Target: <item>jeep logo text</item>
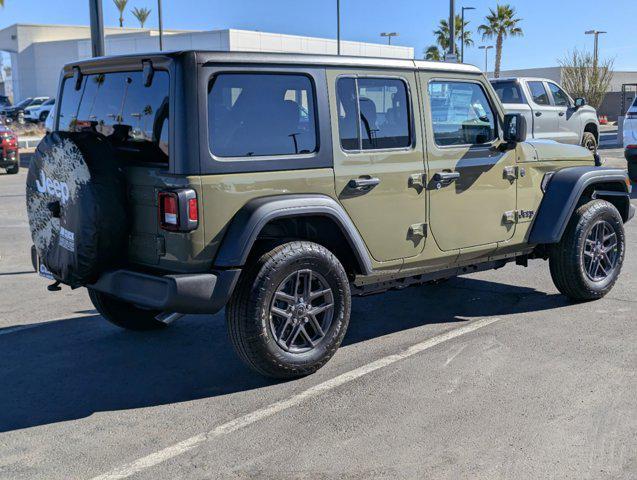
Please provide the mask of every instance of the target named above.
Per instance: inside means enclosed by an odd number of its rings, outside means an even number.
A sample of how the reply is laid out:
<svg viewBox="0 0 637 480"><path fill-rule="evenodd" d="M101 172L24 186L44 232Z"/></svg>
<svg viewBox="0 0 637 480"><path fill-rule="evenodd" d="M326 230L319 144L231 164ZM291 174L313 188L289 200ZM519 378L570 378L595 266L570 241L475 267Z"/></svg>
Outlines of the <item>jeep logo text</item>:
<svg viewBox="0 0 637 480"><path fill-rule="evenodd" d="M48 178L42 170L40 177L40 179L36 179L36 184L37 188L40 193L47 193L62 200L62 204L65 204L69 198L69 190L67 184L64 182L62 182Z"/></svg>

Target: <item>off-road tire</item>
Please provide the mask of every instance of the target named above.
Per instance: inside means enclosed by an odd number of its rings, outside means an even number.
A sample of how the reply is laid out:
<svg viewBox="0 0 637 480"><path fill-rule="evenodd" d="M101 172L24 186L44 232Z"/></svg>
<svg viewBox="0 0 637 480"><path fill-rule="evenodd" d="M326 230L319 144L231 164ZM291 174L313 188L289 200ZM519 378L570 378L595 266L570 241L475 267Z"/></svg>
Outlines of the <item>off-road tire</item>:
<svg viewBox="0 0 637 480"><path fill-rule="evenodd" d="M18 174L19 172L19 164L16 163L15 165L11 167L6 170L7 174Z"/></svg>
<svg viewBox="0 0 637 480"><path fill-rule="evenodd" d="M111 296L92 289L88 289L88 293L91 301L99 313L109 322L121 328L136 331L147 331L165 328L167 325L159 321L154 317L161 312L152 310L143 309L129 303L117 299Z"/></svg>
<svg viewBox="0 0 637 480"><path fill-rule="evenodd" d="M597 153L598 145L597 139L593 133L589 132L584 132L582 139L581 146L589 150L594 153Z"/></svg>
<svg viewBox="0 0 637 480"><path fill-rule="evenodd" d="M345 335L349 322L351 303L350 287L347 275L339 260L328 250L320 245L305 241L294 241L277 246L263 255L243 272L226 310L227 329L233 346L238 355L250 368L265 376L282 379L290 379L305 376L313 373L323 366L334 354L339 347ZM326 330L324 336L316 346L310 350L302 353L293 353L285 350L279 345L271 327L271 310L277 290L285 279L296 272L309 270L320 275L332 291L333 299L333 308L330 326Z"/></svg>
<svg viewBox="0 0 637 480"><path fill-rule="evenodd" d="M635 161L629 161L627 167L628 165L628 174L631 181L637 183L637 160Z"/></svg>
<svg viewBox="0 0 637 480"><path fill-rule="evenodd" d="M551 248L549 259L550 271L554 284L561 293L575 301L590 301L602 298L612 289L620 273L625 254L625 236L622 218L615 206L605 200L593 200L579 207L572 216L560 242ZM595 224L602 220L606 222L613 228L617 238L617 264L612 273L600 281L593 281L587 274L585 268L584 252L586 240Z"/></svg>

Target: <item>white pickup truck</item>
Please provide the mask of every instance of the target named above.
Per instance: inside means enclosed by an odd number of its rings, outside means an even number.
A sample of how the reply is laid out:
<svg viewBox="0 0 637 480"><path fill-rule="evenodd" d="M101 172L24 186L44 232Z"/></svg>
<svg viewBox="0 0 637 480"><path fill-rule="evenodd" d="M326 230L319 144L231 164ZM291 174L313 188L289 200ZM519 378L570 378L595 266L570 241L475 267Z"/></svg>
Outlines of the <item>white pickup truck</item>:
<svg viewBox="0 0 637 480"><path fill-rule="evenodd" d="M516 77L514 78L500 78L491 80L492 85L502 102L507 113L519 113L524 115L527 121L528 138L551 140L563 143L577 144L587 148L592 151L596 151L599 141L599 123L596 110L590 106L586 105L586 100L582 98L573 99L557 84L551 80L539 78Z"/></svg>

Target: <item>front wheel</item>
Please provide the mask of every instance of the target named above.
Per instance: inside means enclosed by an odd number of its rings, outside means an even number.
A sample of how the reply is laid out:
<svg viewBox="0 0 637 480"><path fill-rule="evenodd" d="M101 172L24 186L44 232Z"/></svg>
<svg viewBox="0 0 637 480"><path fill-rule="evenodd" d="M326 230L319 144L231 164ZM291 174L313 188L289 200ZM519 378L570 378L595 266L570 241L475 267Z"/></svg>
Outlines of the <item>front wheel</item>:
<svg viewBox="0 0 637 480"><path fill-rule="evenodd" d="M349 283L345 270L337 258L323 246L305 241L295 241L281 245L266 253L253 265L245 270L226 309L226 314L229 336L238 355L249 367L263 375L276 378L287 379L308 375L322 367L334 354L343 340L349 321L351 300Z"/></svg>
<svg viewBox="0 0 637 480"><path fill-rule="evenodd" d="M17 174L19 171L19 165L16 163L15 165L11 167L6 170L7 174Z"/></svg>
<svg viewBox="0 0 637 480"><path fill-rule="evenodd" d="M579 207L572 217L560 242L552 247L549 258L551 275L555 285L561 293L576 301L588 301L602 298L612 289L620 273L625 255L625 236L622 218L616 208L611 203L601 200L593 200Z"/></svg>
<svg viewBox="0 0 637 480"><path fill-rule="evenodd" d="M162 312L153 310L140 308L130 303L122 301L114 297L89 288L88 291L90 299L98 312L109 322L121 328L136 331L145 331L162 329L168 325L159 321L155 317Z"/></svg>

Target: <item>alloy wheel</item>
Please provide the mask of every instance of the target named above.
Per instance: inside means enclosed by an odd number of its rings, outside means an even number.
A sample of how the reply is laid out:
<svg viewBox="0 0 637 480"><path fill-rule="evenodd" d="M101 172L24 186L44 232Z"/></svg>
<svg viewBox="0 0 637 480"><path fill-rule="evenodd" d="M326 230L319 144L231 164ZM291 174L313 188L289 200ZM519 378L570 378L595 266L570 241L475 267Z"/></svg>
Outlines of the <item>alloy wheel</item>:
<svg viewBox="0 0 637 480"><path fill-rule="evenodd" d="M594 224L591 228L586 238L584 248L584 269L589 279L595 282L599 282L604 280L613 274L618 265L619 259L618 239L617 234L611 224L606 221L602 220Z"/></svg>
<svg viewBox="0 0 637 480"><path fill-rule="evenodd" d="M279 346L284 350L291 353L302 353L313 349L324 339L332 323L334 312L334 296L332 290L323 276L316 272L309 269L303 269L292 273L281 282L276 291L271 302L269 320L271 332Z"/></svg>

